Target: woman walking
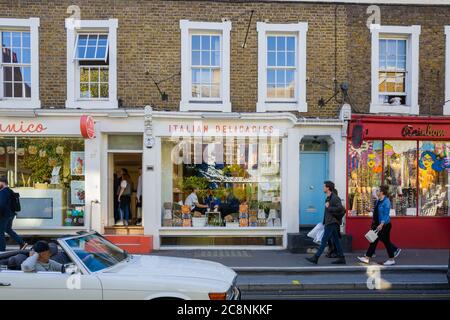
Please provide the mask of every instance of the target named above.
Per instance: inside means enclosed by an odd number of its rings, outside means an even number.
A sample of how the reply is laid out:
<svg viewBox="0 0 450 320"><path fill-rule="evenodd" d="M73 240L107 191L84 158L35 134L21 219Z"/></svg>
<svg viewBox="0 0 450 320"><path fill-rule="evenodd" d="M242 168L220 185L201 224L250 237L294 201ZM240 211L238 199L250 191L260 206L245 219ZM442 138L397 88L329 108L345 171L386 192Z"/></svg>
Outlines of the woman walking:
<svg viewBox="0 0 450 320"><path fill-rule="evenodd" d="M390 235L392 227L389 214L391 207L391 203L388 197L388 193L389 187L385 185L382 185L377 193L378 199L375 204L372 223L371 229L377 231L378 238L372 243L370 245L365 256L363 257L358 257L358 260L364 263L368 264L373 256L379 241L383 242L388 254L389 259L383 263L386 266L395 265L395 258L400 253L400 249L396 248L392 243L390 239Z"/></svg>

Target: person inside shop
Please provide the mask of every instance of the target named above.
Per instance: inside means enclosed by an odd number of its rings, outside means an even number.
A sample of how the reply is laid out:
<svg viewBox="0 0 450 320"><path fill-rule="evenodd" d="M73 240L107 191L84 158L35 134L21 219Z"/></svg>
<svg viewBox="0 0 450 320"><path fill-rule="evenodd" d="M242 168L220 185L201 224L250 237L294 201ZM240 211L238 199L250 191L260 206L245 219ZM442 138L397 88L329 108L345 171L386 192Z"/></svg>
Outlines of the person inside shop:
<svg viewBox="0 0 450 320"><path fill-rule="evenodd" d="M33 248L30 252L30 256L21 264L22 271L27 272L47 272L51 271L56 272L63 272L63 265L49 258L52 256L49 244L45 241L41 240L34 244Z"/></svg>
<svg viewBox="0 0 450 320"><path fill-rule="evenodd" d="M137 189L136 194L137 202L136 206L137 214L137 221L136 225L141 226L142 224L142 168L139 168L139 173Z"/></svg>
<svg viewBox="0 0 450 320"><path fill-rule="evenodd" d="M345 258L339 237L339 230L342 219L345 213L345 209L342 204L341 200L338 195L334 192L335 186L333 182L329 181L325 181L323 190L326 195L323 224L325 225L324 233L321 242L321 244L316 254L311 257L307 257L306 260L312 263L317 264L320 257L328 244L328 240L332 239L338 255L338 259L332 262L332 264L346 264Z"/></svg>
<svg viewBox="0 0 450 320"><path fill-rule="evenodd" d="M215 196L213 190L210 188L208 188L207 193L207 195L204 202L209 208L212 211L219 208L221 204L221 202L220 198Z"/></svg>
<svg viewBox="0 0 450 320"><path fill-rule="evenodd" d="M14 192L9 188L8 183L8 179L5 177L0 177L0 252L5 251L6 249L6 244L5 233L7 233L15 242L19 244L20 249L25 249L28 244L14 231L12 227L16 214L13 204L15 200Z"/></svg>
<svg viewBox="0 0 450 320"><path fill-rule="evenodd" d="M399 255L401 250L395 247L390 240L390 235L392 227L389 214L391 209L391 203L389 199L389 187L386 185L382 185L377 192L378 199L375 205L372 220L371 229L377 232L378 238L370 244L365 256L356 258L360 261L368 265L373 256L379 241L383 242L387 251L389 259L383 263L387 266L395 265L395 257Z"/></svg>
<svg viewBox="0 0 450 320"><path fill-rule="evenodd" d="M191 212L193 212L197 211L202 213L204 215L208 207L208 205L204 204L200 204L198 199L197 192L198 194L198 190L197 186L192 188L188 189L190 193L186 199L185 201L185 205L187 205L191 208Z"/></svg>
<svg viewBox="0 0 450 320"><path fill-rule="evenodd" d="M115 199L114 202L114 223L117 224L120 220L119 203L117 200L116 202L117 198L120 188L120 184L122 179L122 170L124 169L118 169L114 174L113 178L114 180L114 195L113 199Z"/></svg>
<svg viewBox="0 0 450 320"><path fill-rule="evenodd" d="M119 210L120 216L120 220L117 225L123 225L128 226L129 222L130 214L131 210L130 206L131 202L132 184L130 175L128 173L127 169L122 168L122 179L119 187L120 187L118 194Z"/></svg>
<svg viewBox="0 0 450 320"><path fill-rule="evenodd" d="M219 210L221 213L222 220L223 219L228 215L239 212L239 207L240 203L236 196L234 194L232 188L228 188L230 189L226 189L224 202L219 206Z"/></svg>

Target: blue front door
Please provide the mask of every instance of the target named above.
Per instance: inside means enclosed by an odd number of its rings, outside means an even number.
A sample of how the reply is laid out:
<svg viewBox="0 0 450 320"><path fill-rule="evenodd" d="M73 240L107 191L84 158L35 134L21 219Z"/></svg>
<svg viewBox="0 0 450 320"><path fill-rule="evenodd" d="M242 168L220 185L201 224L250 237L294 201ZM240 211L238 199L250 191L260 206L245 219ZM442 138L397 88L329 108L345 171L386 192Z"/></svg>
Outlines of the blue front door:
<svg viewBox="0 0 450 320"><path fill-rule="evenodd" d="M323 192L323 184L328 178L328 156L327 152L300 152L300 193L299 197L300 207L300 225L315 225L323 220L323 216L325 196Z"/></svg>

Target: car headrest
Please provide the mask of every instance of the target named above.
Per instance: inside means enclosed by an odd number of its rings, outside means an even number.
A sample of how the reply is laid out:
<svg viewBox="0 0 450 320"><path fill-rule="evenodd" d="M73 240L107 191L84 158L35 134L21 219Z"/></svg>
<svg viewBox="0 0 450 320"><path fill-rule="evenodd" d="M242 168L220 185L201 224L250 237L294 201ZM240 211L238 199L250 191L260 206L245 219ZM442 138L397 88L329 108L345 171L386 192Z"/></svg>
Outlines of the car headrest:
<svg viewBox="0 0 450 320"><path fill-rule="evenodd" d="M49 247L51 255L52 256L56 255L57 253L58 255L58 248L57 244L53 243L49 243Z"/></svg>
<svg viewBox="0 0 450 320"><path fill-rule="evenodd" d="M21 265L27 258L28 257L24 254L18 254L14 256L13 256L8 259L8 268L12 270L19 270L21 269Z"/></svg>

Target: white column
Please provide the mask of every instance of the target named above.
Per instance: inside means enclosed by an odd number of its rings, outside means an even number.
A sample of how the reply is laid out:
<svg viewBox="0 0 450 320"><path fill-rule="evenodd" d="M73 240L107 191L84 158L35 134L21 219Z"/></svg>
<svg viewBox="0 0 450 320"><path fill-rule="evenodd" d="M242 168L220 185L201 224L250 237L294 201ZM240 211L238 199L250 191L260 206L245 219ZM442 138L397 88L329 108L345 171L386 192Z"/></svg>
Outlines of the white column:
<svg viewBox="0 0 450 320"><path fill-rule="evenodd" d="M283 226L287 229L287 233L297 233L299 230L299 198L300 172L299 163L300 159L299 150L300 135L298 129L288 129L288 137L286 143L283 144L287 152L283 152L284 159L282 159L283 163L283 172L282 179L284 188L283 203Z"/></svg>
<svg viewBox="0 0 450 320"><path fill-rule="evenodd" d="M86 139L85 142L85 204L86 207L85 212L85 226L87 226L91 229L102 233L101 212L100 208L101 196L101 176L100 167L102 153L100 152L101 148L101 135L99 135L96 128L96 138L92 139Z"/></svg>
<svg viewBox="0 0 450 320"><path fill-rule="evenodd" d="M158 250L160 246L159 235L159 228L161 225L161 161L161 139L156 137L155 138L155 145L151 148L144 148L143 153L142 187L143 199L142 217L144 229L144 235L153 235L153 248Z"/></svg>

